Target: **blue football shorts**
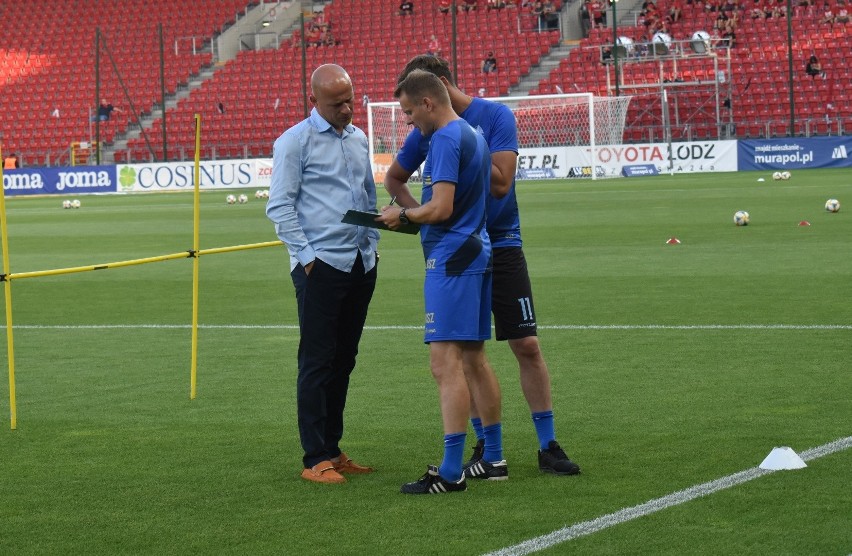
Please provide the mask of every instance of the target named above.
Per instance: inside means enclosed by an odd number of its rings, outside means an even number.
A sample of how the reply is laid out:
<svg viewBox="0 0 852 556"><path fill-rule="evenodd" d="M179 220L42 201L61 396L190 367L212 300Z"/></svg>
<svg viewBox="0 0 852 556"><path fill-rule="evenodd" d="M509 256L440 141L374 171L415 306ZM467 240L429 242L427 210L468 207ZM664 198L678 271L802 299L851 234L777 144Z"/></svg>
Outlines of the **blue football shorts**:
<svg viewBox="0 0 852 556"><path fill-rule="evenodd" d="M483 341L491 338L491 295L492 281L491 272L456 276L442 276L436 273L426 275L424 283L425 314L424 343L436 341Z"/></svg>

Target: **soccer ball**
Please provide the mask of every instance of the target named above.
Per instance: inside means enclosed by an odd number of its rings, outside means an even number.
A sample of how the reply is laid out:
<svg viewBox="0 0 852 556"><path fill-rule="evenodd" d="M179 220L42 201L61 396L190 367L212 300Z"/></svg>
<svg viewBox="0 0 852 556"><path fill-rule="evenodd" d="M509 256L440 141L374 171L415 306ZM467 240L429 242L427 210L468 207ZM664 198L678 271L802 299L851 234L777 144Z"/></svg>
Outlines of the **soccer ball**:
<svg viewBox="0 0 852 556"><path fill-rule="evenodd" d="M238 202L241 204L244 204L248 202L248 198L245 194L241 194L238 198Z"/></svg>
<svg viewBox="0 0 852 556"><path fill-rule="evenodd" d="M254 195L256 199L260 199L263 198L263 191L261 190L256 190L255 195Z"/></svg>
<svg viewBox="0 0 852 556"><path fill-rule="evenodd" d="M772 174L773 179L777 181L782 179L782 173L783 172L777 171Z"/></svg>
<svg viewBox="0 0 852 556"><path fill-rule="evenodd" d="M71 201L71 208L72 208L76 209L81 207L81 203L79 200L75 199Z"/></svg>
<svg viewBox="0 0 852 556"><path fill-rule="evenodd" d="M72 208L72 204L71 200L64 200L62 203L62 208L64 209L68 209Z"/></svg>
<svg viewBox="0 0 852 556"><path fill-rule="evenodd" d="M835 213L840 210L840 202L836 199L828 199L825 204L825 210L829 212Z"/></svg>
<svg viewBox="0 0 852 556"><path fill-rule="evenodd" d="M737 211L733 217L734 223L738 226L745 226L749 224L749 213L745 211Z"/></svg>
<svg viewBox="0 0 852 556"><path fill-rule="evenodd" d="M265 198L269 198L269 191L267 190L262 190L262 197Z"/></svg>
<svg viewBox="0 0 852 556"><path fill-rule="evenodd" d="M791 173L788 171L782 171L781 174L781 179L784 180L789 180L791 177Z"/></svg>
<svg viewBox="0 0 852 556"><path fill-rule="evenodd" d="M226 198L226 203L230 205L235 204L236 202L236 197L233 195L228 195Z"/></svg>

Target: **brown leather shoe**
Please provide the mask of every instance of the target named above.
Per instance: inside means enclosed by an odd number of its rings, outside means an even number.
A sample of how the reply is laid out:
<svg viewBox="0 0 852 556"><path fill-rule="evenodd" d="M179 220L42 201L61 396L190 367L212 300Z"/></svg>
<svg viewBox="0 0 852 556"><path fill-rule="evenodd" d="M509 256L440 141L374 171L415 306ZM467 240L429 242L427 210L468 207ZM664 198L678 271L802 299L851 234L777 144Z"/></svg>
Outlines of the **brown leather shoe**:
<svg viewBox="0 0 852 556"><path fill-rule="evenodd" d="M339 461L332 461L334 468L338 473L359 474L365 474L373 472L375 468L360 465L356 463L344 453L341 453L339 457Z"/></svg>
<svg viewBox="0 0 852 556"><path fill-rule="evenodd" d="M335 470L335 466L330 460L325 460L310 468L304 469L301 474L302 478L309 481L320 483L334 484L345 483L347 479Z"/></svg>

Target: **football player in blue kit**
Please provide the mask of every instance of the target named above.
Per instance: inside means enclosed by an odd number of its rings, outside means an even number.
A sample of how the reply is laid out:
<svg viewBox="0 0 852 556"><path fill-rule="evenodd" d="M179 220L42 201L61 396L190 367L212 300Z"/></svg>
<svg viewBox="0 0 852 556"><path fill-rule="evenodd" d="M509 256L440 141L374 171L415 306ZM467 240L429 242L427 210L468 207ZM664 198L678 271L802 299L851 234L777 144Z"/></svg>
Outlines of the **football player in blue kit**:
<svg viewBox="0 0 852 556"><path fill-rule="evenodd" d="M393 229L408 223L419 224L426 269L424 282L425 324L424 341L429 344L431 369L439 390L444 436L444 457L440 466L430 466L420 479L402 486L402 492L409 494L434 494L466 490L463 466L464 447L472 391L475 399L479 389L498 388L494 375L484 377L488 385L466 374L463 364L464 359L481 357L485 340L490 338L491 264L491 245L485 229L487 196L490 182L491 160L485 138L453 112L448 92L438 77L426 71L413 71L398 86L395 92L407 121L431 139L424 166L421 202L410 202L405 207L385 206L379 219ZM505 461L498 460L492 467L504 469L501 478L508 478Z"/></svg>
<svg viewBox="0 0 852 556"><path fill-rule="evenodd" d="M518 362L522 390L527 401L539 443L538 464L541 471L559 475L574 475L580 473L580 467L568 457L556 440L549 371L542 354L538 338L531 284L522 246L519 214L515 188L515 174L518 152L517 127L514 114L503 104L469 96L456 87L447 61L434 56L420 55L410 60L398 78L402 80L413 70L422 70L435 74L447 89L454 111L485 137L492 157L490 192L487 201L487 230L493 249L492 300L496 340L507 342ZM506 468L493 468L490 464L502 460L502 441L498 452L489 450L492 436L488 428L499 422L499 386L497 395L481 398L492 402L483 407L475 395L472 401L471 422L478 438L472 457L465 465L465 474L470 478L494 478L493 474L503 474ZM417 205L407 186L407 181L426 159L431 140L418 129L412 129L386 175L384 187L404 207ZM490 365L483 352L466 353L465 367L487 374Z"/></svg>

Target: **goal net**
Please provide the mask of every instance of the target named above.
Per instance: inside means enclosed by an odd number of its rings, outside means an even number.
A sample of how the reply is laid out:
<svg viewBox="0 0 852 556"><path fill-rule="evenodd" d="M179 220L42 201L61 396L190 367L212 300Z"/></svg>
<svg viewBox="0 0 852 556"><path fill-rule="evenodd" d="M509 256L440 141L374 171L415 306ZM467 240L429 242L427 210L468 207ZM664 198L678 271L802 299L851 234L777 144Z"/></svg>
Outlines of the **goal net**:
<svg viewBox="0 0 852 556"><path fill-rule="evenodd" d="M622 144L623 135L630 96L604 97L584 93L500 98L488 99L507 105L515 115L518 131L519 157L517 175L518 179L553 178L588 178L615 177L617 172L594 163L599 159L597 151L603 147ZM411 129L397 102L368 103L368 135L377 183L384 179L384 174ZM418 179L419 172L412 177Z"/></svg>

